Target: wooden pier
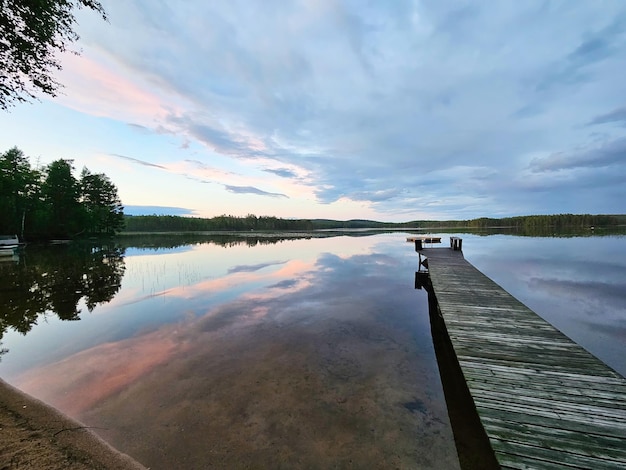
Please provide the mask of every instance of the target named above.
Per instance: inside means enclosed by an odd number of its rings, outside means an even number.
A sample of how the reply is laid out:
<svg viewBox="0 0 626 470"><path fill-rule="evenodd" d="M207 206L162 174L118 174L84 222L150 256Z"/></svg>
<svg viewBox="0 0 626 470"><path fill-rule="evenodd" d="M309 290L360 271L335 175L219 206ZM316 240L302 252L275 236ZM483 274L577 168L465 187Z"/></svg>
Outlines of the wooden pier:
<svg viewBox="0 0 626 470"><path fill-rule="evenodd" d="M548 323L465 260L459 240L451 240L451 248L428 248L417 250L420 258L422 280L427 276L429 295L436 299L435 308L445 327L453 353L482 426L499 467L506 469L626 469L626 380Z"/></svg>

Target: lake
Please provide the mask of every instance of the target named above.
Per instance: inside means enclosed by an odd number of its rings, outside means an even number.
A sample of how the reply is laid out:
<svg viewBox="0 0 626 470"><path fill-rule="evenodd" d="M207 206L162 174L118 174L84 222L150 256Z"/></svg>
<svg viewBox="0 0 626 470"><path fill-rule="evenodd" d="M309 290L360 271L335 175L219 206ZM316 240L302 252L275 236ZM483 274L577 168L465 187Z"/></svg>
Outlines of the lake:
<svg viewBox="0 0 626 470"><path fill-rule="evenodd" d="M0 377L85 423L109 442L151 468L350 468L458 468L431 336L426 293L413 287L418 258L404 233L300 239L216 237L122 237L120 243L103 246L77 244L27 248L19 259L0 262L0 304L4 306L2 347ZM512 294L617 371L626 376L626 236L545 237L457 234L462 237L465 257Z"/></svg>

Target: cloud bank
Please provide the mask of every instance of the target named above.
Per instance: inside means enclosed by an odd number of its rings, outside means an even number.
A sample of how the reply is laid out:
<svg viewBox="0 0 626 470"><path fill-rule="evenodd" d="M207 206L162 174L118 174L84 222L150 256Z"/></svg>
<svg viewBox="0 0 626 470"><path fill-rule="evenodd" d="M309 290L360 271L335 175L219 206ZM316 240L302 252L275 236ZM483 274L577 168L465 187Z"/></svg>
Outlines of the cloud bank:
<svg viewBox="0 0 626 470"><path fill-rule="evenodd" d="M126 2L103 1L111 21L106 25L86 13L80 16L83 62L69 62L65 72L73 77L83 74L84 81L70 80L77 91L65 100L76 110L120 121L139 134L177 139L179 148L171 156L125 155L112 149L107 153L219 186L225 205L230 197L271 197L282 210L303 216L313 213L313 207L347 204L364 210L351 216L376 215L382 219L406 219L418 213L440 219L564 212L622 213L626 187L614 174L624 170L626 133L626 3L616 0L597 3L579 2L450 2L404 0L368 3L333 0L311 1L155 1L130 0ZM202 165L220 172L208 175Z"/></svg>

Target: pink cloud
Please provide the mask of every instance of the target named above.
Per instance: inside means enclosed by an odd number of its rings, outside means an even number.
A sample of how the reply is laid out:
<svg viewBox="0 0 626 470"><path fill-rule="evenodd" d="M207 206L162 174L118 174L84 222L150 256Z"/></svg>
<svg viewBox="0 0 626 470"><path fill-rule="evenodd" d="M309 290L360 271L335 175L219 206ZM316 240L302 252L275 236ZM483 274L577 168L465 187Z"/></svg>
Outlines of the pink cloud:
<svg viewBox="0 0 626 470"><path fill-rule="evenodd" d="M90 50L81 55L67 54L63 57L63 69L59 74L59 81L64 84L63 94L56 99L62 104L78 111L98 116L107 117L133 122L151 124L156 120L163 120L176 106L173 99L162 94L155 87L139 77L134 76L121 65L106 55Z"/></svg>

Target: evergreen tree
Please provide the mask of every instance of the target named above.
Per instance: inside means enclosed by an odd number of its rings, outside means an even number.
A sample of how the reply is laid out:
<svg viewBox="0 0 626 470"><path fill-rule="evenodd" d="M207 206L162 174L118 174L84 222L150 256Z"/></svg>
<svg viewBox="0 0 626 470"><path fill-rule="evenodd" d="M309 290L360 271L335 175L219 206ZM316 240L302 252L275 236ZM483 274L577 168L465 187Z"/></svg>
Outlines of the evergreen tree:
<svg viewBox="0 0 626 470"><path fill-rule="evenodd" d="M47 233L54 237L71 237L85 231L82 227L84 219L84 212L81 208L79 201L79 183L72 174L73 169L72 160L59 159L48 165L45 179L42 186L42 192L46 218Z"/></svg>
<svg viewBox="0 0 626 470"><path fill-rule="evenodd" d="M80 184L81 192L81 200L82 206L85 212L85 226L89 234L112 234L122 229L124 225L124 220L123 207L117 193L117 188L105 174L91 174L88 169L84 168L81 174Z"/></svg>
<svg viewBox="0 0 626 470"><path fill-rule="evenodd" d="M39 180L38 172L31 170L30 164L27 158L16 146L0 155L0 208L0 225L2 232L8 235L18 234L23 237L24 227L26 220L27 213L31 212L36 202L36 196Z"/></svg>

